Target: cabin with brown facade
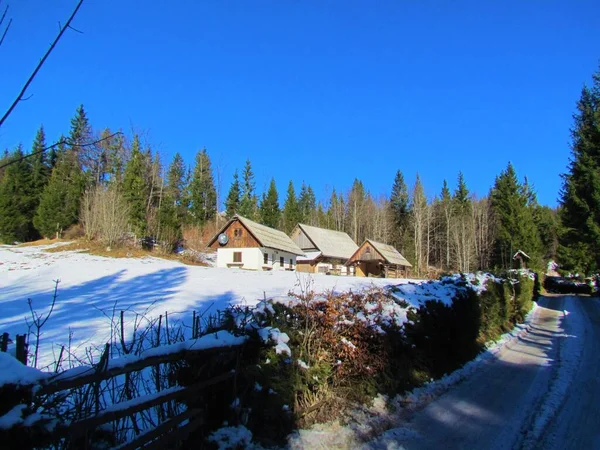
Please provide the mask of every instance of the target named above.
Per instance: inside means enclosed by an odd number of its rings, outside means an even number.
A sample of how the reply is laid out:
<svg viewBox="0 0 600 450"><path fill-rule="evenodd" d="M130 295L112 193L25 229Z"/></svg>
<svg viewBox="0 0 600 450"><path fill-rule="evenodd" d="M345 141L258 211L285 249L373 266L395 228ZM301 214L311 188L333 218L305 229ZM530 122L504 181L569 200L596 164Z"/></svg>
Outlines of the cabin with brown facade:
<svg viewBox="0 0 600 450"><path fill-rule="evenodd" d="M238 268L254 270L296 270L296 257L305 255L303 251L283 232L255 222L241 216L236 215L225 224L208 243L208 247L217 250L217 267L230 268Z"/></svg>
<svg viewBox="0 0 600 450"><path fill-rule="evenodd" d="M409 271L412 266L401 253L392 246L367 239L363 243L346 262L346 266L354 267L356 276L362 277L366 277L370 276L374 277L397 278L408 276Z"/></svg>
<svg viewBox="0 0 600 450"><path fill-rule="evenodd" d="M348 259L358 249L358 245L352 240L348 234L344 232L326 229L302 224L298 224L291 233L291 238L294 242L306 255L297 258L297 271L300 272L345 275L349 274L349 268L344 264Z"/></svg>

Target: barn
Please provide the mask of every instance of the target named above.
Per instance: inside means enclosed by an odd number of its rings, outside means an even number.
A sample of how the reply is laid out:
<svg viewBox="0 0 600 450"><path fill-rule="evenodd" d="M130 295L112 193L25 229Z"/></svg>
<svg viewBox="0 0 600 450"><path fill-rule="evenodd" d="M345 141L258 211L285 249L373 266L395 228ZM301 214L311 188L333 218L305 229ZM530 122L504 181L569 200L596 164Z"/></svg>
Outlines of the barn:
<svg viewBox="0 0 600 450"><path fill-rule="evenodd" d="M301 272L345 275L349 273L348 267L344 264L359 247L350 237L347 233L302 224L298 224L291 233L291 238L294 242L306 255L302 257L298 257L297 262L297 271Z"/></svg>
<svg viewBox="0 0 600 450"><path fill-rule="evenodd" d="M240 268L252 270L296 270L296 257L305 255L303 251L283 232L255 222L241 216L237 215L228 221L208 243L208 247L217 250L217 267L228 268Z"/></svg>
<svg viewBox="0 0 600 450"><path fill-rule="evenodd" d="M392 246L367 239L361 245L346 262L346 266L354 267L356 276L364 277L373 276L377 277L394 278L404 277L408 276L409 271L412 266L401 253Z"/></svg>

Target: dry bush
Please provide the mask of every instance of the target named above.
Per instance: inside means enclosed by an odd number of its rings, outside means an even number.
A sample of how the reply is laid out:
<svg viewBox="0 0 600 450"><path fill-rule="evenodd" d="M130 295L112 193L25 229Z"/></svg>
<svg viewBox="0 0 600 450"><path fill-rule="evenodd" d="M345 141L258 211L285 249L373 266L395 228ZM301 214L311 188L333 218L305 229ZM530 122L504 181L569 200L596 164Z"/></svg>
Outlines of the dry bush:
<svg viewBox="0 0 600 450"><path fill-rule="evenodd" d="M197 251L205 250L208 242L219 230L223 225L223 220L218 220L218 223L211 221L202 226L196 225L187 225L183 227L183 239L185 248Z"/></svg>
<svg viewBox="0 0 600 450"><path fill-rule="evenodd" d="M202 236L202 232L200 227L196 225L185 225L182 231L183 239L185 248L195 250L203 249L206 246Z"/></svg>
<svg viewBox="0 0 600 450"><path fill-rule="evenodd" d="M63 234L63 239L68 240L74 240L82 238L84 235L84 230L80 224L74 224L69 227ZM57 240L52 240L53 243Z"/></svg>
<svg viewBox="0 0 600 450"><path fill-rule="evenodd" d="M83 199L80 214L80 220L83 227L85 237L89 240L99 240L105 245L111 247L120 244L128 228L129 206L119 191L116 186L108 185L110 186L97 186L85 192Z"/></svg>

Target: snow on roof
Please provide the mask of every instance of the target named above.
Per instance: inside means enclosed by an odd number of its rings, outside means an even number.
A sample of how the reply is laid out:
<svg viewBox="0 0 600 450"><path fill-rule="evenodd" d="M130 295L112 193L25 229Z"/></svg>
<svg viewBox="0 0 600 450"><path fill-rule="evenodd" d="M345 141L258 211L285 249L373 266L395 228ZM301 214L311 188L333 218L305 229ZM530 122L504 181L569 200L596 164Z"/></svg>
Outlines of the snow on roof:
<svg viewBox="0 0 600 450"><path fill-rule="evenodd" d="M271 228L248 219L238 215L236 215L233 220L236 218L250 231L263 247L271 248L284 251L298 255L304 255L304 253L284 232Z"/></svg>
<svg viewBox="0 0 600 450"><path fill-rule="evenodd" d="M530 258L526 253L519 249L515 254L513 257L513 259L516 259L518 255L521 255L527 258L527 259L531 259Z"/></svg>
<svg viewBox="0 0 600 450"><path fill-rule="evenodd" d="M312 261L319 257L322 253L319 251L315 251L313 252L305 252L305 256L298 256L297 258L297 262L305 262Z"/></svg>
<svg viewBox="0 0 600 450"><path fill-rule="evenodd" d="M320 228L303 224L298 224L298 226L315 245L320 250L324 257L347 259L351 257L358 248L358 245L352 240L348 234L344 232Z"/></svg>
<svg viewBox="0 0 600 450"><path fill-rule="evenodd" d="M385 259L389 264L401 265L402 266L412 267L412 266L401 253L392 246L387 244L380 243L369 239L365 240L370 243Z"/></svg>

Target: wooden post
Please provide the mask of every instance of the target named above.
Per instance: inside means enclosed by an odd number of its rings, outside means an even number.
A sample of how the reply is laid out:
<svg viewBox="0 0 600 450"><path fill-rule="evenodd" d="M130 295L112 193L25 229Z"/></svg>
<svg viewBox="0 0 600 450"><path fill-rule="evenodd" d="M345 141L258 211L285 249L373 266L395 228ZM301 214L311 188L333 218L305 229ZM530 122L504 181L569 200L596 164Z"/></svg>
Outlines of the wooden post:
<svg viewBox="0 0 600 450"><path fill-rule="evenodd" d="M27 354L26 335L16 335L16 359L25 365L27 365Z"/></svg>
<svg viewBox="0 0 600 450"><path fill-rule="evenodd" d="M0 351L3 352L7 352L8 346L9 334L5 332L5 334L4 332L0 341Z"/></svg>

